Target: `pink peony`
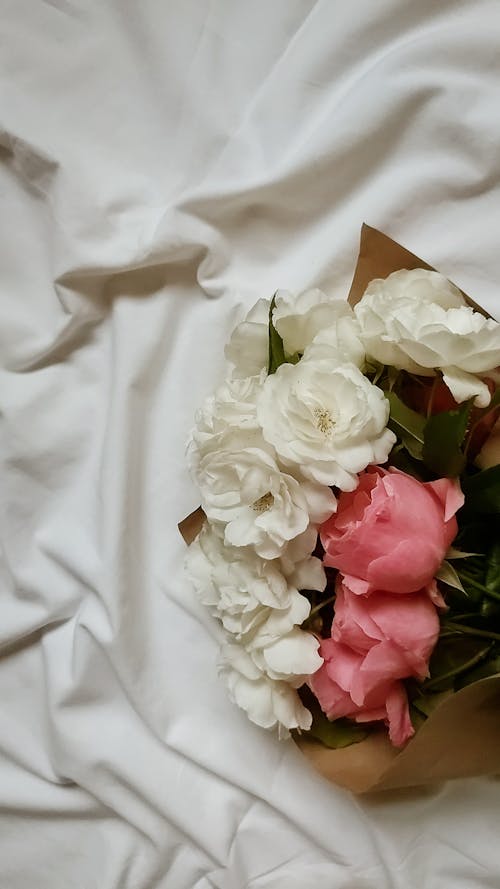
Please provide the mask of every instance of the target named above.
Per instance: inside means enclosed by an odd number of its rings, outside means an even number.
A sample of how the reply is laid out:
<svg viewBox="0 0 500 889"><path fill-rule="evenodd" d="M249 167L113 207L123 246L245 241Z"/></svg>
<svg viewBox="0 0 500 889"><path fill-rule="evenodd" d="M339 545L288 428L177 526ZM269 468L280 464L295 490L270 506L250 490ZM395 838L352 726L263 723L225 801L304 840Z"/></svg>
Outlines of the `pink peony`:
<svg viewBox="0 0 500 889"><path fill-rule="evenodd" d="M352 492L344 492L340 495L337 511L320 528L321 541L325 550L324 565L339 569L346 577L346 583L354 593L365 594L380 590L396 593L408 593L420 590L430 584L458 530L455 514L465 501L458 481L445 478L425 484L396 469L385 470L379 467L371 467L360 475L358 487Z"/></svg>
<svg viewBox="0 0 500 889"><path fill-rule="evenodd" d="M360 722L384 720L389 727L389 736L395 746L402 746L413 734L405 689L401 680L412 676L423 680L428 674L428 663L439 634L439 622L437 610L424 589L402 596L380 590L364 596L353 593L339 574L336 586L335 614L332 627L332 638L322 641L319 651L325 662L311 678L310 685L326 715L333 720L345 716Z"/></svg>
<svg viewBox="0 0 500 889"><path fill-rule="evenodd" d="M323 665L311 678L309 683L323 710L330 719L345 717L351 718L358 722L369 722L383 719L388 726L390 740L396 746L401 746L415 733L409 715L407 695L402 682L394 679L379 677L378 681L372 676L365 689L361 689L358 679L367 656L357 652L348 646L333 639L322 640L319 652L324 659Z"/></svg>
<svg viewBox="0 0 500 889"><path fill-rule="evenodd" d="M360 700L377 684L386 679L401 679L412 676L423 680L428 675L428 663L438 637L440 628L437 610L424 590L403 596L383 591L377 591L368 596L359 596L344 585L339 574L332 634L334 640L350 647L355 651L366 656L353 684L354 700Z"/></svg>

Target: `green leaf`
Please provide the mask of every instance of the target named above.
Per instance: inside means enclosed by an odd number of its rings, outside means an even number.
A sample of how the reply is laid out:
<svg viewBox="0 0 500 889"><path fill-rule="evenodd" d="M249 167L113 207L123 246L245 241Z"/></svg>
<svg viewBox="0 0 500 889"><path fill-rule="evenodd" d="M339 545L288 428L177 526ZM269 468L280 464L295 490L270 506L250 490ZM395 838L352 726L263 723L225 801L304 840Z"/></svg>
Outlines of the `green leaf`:
<svg viewBox="0 0 500 889"><path fill-rule="evenodd" d="M416 733L426 721L427 717L423 715L413 702L409 704L409 714L411 723L413 728Z"/></svg>
<svg viewBox="0 0 500 889"><path fill-rule="evenodd" d="M455 686L456 690L477 681L500 673L500 655L497 650L497 654L485 661L475 668L458 677Z"/></svg>
<svg viewBox="0 0 500 889"><path fill-rule="evenodd" d="M415 708L426 717L430 716L434 711L448 696L448 692L438 692L436 693L422 694L418 697L414 699L412 703Z"/></svg>
<svg viewBox="0 0 500 889"><path fill-rule="evenodd" d="M497 465L463 478L462 483L462 487L465 497L465 510L481 514L500 514L500 465Z"/></svg>
<svg viewBox="0 0 500 889"><path fill-rule="evenodd" d="M459 634L448 636L441 636L430 659L430 678L424 682L422 689L423 693L443 691L454 688L456 678L476 666L487 657L492 648L492 642L487 641L483 638ZM442 625L442 629L446 631L446 620Z"/></svg>
<svg viewBox="0 0 500 889"><path fill-rule="evenodd" d="M424 433L423 458L426 465L440 477L456 477L465 469L466 459L461 448L467 429L471 407L468 401L458 409L442 412L429 417L425 424Z"/></svg>
<svg viewBox="0 0 500 889"><path fill-rule="evenodd" d="M484 577L485 597L481 604L481 615L488 620L488 626L494 621L497 626L500 622L500 541L497 539L490 547L484 560L486 567L484 573Z"/></svg>
<svg viewBox="0 0 500 889"><path fill-rule="evenodd" d="M500 602L485 597L481 603L480 611L481 617L485 618L489 625L493 620L497 626L500 624Z"/></svg>
<svg viewBox="0 0 500 889"><path fill-rule="evenodd" d="M298 352L296 352L291 355L287 354L289 353L285 353L285 362L294 365L298 363L301 359L302 357L302 353Z"/></svg>
<svg viewBox="0 0 500 889"><path fill-rule="evenodd" d="M332 721L328 720L324 713L319 716L314 716L312 727L307 734L319 741L325 746L332 749L343 748L359 742L363 740L368 736L369 732L365 729L346 719L339 719Z"/></svg>
<svg viewBox="0 0 500 889"><path fill-rule="evenodd" d="M447 561L445 559L435 577L450 586L463 592L465 592L464 588L455 568Z"/></svg>
<svg viewBox="0 0 500 889"><path fill-rule="evenodd" d="M419 713L425 717L429 717L442 702L445 699L449 696L449 692L436 692L438 693L421 694L417 695L412 701L412 705Z"/></svg>
<svg viewBox="0 0 500 889"><path fill-rule="evenodd" d="M422 461L411 457L402 443L395 445L389 456L389 464L394 467L399 469L407 474L412 476L418 480L424 482L433 480L436 476L429 471Z"/></svg>
<svg viewBox="0 0 500 889"><path fill-rule="evenodd" d="M389 402L390 408L390 417L388 423L389 428L395 433L402 442L412 457L418 460L422 460L422 454L424 442L424 429L426 421L421 415L406 406L396 394L392 391L385 391L384 393Z"/></svg>
<svg viewBox="0 0 500 889"><path fill-rule="evenodd" d="M269 310L269 347L268 370L269 375L274 373L280 365L286 362L283 340L276 330L273 323L272 317L273 311L275 307L276 295L274 295Z"/></svg>
<svg viewBox="0 0 500 889"><path fill-rule="evenodd" d="M455 569L467 598L467 609L473 610L475 609L479 610L485 594L484 577L484 571L480 571L476 570L476 563L480 560L474 559L474 564L472 564L472 570L470 570L471 562L458 563ZM463 596L455 599L455 605L458 605L459 610L464 608L465 602ZM450 600L450 596L446 595L447 604L453 605L454 599ZM484 557L482 557L483 568L485 563ZM455 587L455 590L459 588Z"/></svg>
<svg viewBox="0 0 500 889"><path fill-rule="evenodd" d="M453 547L449 547L449 548L446 554L446 558L448 561L453 560L459 560L474 557L480 555L475 552L465 552L459 549Z"/></svg>
<svg viewBox="0 0 500 889"><path fill-rule="evenodd" d="M496 541L491 547L487 554L487 564L485 580L485 585L490 592L500 594L500 541Z"/></svg>
<svg viewBox="0 0 500 889"><path fill-rule="evenodd" d="M500 523L497 517L490 517L488 528L483 528L479 522L477 527L482 528L483 544L487 552L482 555L472 555L466 560L461 560L456 563L456 570L469 597L469 605L475 604L482 617L489 619L486 629L496 630L500 622ZM449 596L447 600L450 605Z"/></svg>

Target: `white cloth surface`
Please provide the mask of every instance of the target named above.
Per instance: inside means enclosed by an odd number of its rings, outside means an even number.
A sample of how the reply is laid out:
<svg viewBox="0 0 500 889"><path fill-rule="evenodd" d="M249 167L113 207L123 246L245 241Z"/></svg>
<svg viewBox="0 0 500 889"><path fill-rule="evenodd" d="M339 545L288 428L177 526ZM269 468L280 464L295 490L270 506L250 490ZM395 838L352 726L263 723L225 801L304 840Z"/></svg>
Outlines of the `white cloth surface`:
<svg viewBox="0 0 500 889"><path fill-rule="evenodd" d="M195 410L220 377L227 334L255 300L277 289L318 286L346 294L363 220L382 229L441 270L494 313L500 313L498 227L500 205L499 4L490 0L161 0L0 0L0 353L0 889L417 889L498 889L499 781L476 779L367 799L355 798L316 777L295 747L256 728L228 700L215 672L218 629L196 601L182 571L185 548L175 524L198 504L185 467L184 447Z"/></svg>

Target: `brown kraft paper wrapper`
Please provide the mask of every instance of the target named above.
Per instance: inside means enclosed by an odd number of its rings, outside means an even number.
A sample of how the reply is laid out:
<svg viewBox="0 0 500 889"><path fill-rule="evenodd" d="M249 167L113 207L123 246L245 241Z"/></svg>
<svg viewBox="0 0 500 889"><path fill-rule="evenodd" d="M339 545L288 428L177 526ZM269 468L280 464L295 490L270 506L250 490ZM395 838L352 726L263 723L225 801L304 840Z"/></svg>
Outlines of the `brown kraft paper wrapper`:
<svg viewBox="0 0 500 889"><path fill-rule="evenodd" d="M341 749L329 749L304 735L296 739L297 745L316 770L327 779L355 793L362 793L398 789L438 782L453 778L500 774L500 674L474 683L443 699L414 736L401 751L391 745L384 730L376 730L363 741ZM376 278L383 278L400 269L433 268L384 234L365 224L362 228L359 256L349 295L349 303L354 306L361 298L369 282ZM188 545L195 539L206 517L202 509L198 508L179 524L179 530ZM484 315L488 314L464 293L467 303Z"/></svg>

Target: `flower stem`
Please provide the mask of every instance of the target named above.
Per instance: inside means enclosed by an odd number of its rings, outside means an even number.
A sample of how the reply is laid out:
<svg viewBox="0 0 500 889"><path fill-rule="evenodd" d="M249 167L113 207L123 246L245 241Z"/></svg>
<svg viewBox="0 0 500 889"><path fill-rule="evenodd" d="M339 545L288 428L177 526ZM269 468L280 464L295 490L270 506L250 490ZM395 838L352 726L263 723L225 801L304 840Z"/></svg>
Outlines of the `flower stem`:
<svg viewBox="0 0 500 889"><path fill-rule="evenodd" d="M439 379L440 378L436 375L433 380L429 397L427 408L426 416L428 419L431 415L433 405L437 386Z"/></svg>
<svg viewBox="0 0 500 889"><path fill-rule="evenodd" d="M481 615L476 611L472 612L464 613L454 615L452 619L454 622L461 623L468 620L472 618L477 618Z"/></svg>
<svg viewBox="0 0 500 889"><path fill-rule="evenodd" d="M487 596L497 601L500 601L500 593L495 592L491 590L483 584L477 581L465 572L461 571L460 570L459 577L472 586L481 591Z"/></svg>
<svg viewBox="0 0 500 889"><path fill-rule="evenodd" d="M482 660L487 654L490 649L480 652L471 658L466 662L441 675L436 677L425 683L424 687L426 692L437 686L444 681L453 678L458 675L465 672L473 667Z"/></svg>
<svg viewBox="0 0 500 889"><path fill-rule="evenodd" d="M313 608L311 610L308 616L308 619L312 617L315 614L322 610L322 608L331 603L335 601L336 596L334 595L329 598L320 602Z"/></svg>
<svg viewBox="0 0 500 889"><path fill-rule="evenodd" d="M457 633L490 639L496 641L500 641L500 634L485 630L477 629L458 623L451 621L446 621L443 625L443 630L455 630Z"/></svg>

